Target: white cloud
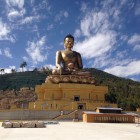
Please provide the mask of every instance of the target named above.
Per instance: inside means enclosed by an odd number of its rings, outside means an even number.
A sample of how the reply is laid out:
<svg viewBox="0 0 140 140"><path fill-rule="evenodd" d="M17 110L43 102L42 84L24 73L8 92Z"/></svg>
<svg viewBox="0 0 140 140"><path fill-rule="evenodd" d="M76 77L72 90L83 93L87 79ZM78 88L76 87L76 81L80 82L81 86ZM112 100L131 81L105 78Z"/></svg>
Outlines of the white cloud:
<svg viewBox="0 0 140 140"><path fill-rule="evenodd" d="M23 55L23 59L25 62L29 60L28 57L24 56Z"/></svg>
<svg viewBox="0 0 140 140"><path fill-rule="evenodd" d="M16 19L14 18L22 18L23 16L26 12L26 11L27 10L23 9L18 10L13 8L11 9L9 9L8 15L7 15L9 20L11 21Z"/></svg>
<svg viewBox="0 0 140 140"><path fill-rule="evenodd" d="M122 6L127 3L127 0L121 0L120 3L121 7Z"/></svg>
<svg viewBox="0 0 140 140"><path fill-rule="evenodd" d="M63 14L65 18L67 18L69 14L68 13L67 11L64 11L64 14Z"/></svg>
<svg viewBox="0 0 140 140"><path fill-rule="evenodd" d="M106 0L101 2L103 7L104 8L105 8L112 3L113 3L113 0Z"/></svg>
<svg viewBox="0 0 140 140"><path fill-rule="evenodd" d="M0 49L0 55L2 55L7 57L12 58L12 55L10 51L10 48L6 48L4 49Z"/></svg>
<svg viewBox="0 0 140 140"><path fill-rule="evenodd" d="M128 58L126 60L125 56L125 52L124 51L124 55L123 57L121 53L121 57L119 56L118 58L118 54L117 52L117 56L111 57L111 54L103 55L99 57L94 58L94 62L93 60L89 61L89 64L93 67L100 68L107 67L111 67L109 66L113 67L119 65L120 66L127 65L131 62L135 60Z"/></svg>
<svg viewBox="0 0 140 140"><path fill-rule="evenodd" d="M16 70L16 66L9 66L9 68L5 68L4 71L6 73L12 73L11 69L12 71L12 69Z"/></svg>
<svg viewBox="0 0 140 140"><path fill-rule="evenodd" d="M120 38L122 41L127 41L128 40L128 36L124 35L121 35Z"/></svg>
<svg viewBox="0 0 140 140"><path fill-rule="evenodd" d="M6 72L4 73L12 73L12 69L13 69L17 72L22 72L24 70L25 71L27 71L27 69L28 68L24 67L22 71L22 69L23 68L18 67L17 69L16 66L9 66L7 69L6 67L4 71Z"/></svg>
<svg viewBox="0 0 140 140"><path fill-rule="evenodd" d="M140 43L140 35L136 34L135 34L128 40L128 44L134 45L135 44Z"/></svg>
<svg viewBox="0 0 140 140"><path fill-rule="evenodd" d="M105 34L101 34L101 33L94 36L89 37L89 38L84 40L83 42L78 42L77 45L76 43L74 47L76 51L80 52L84 58L89 59L96 57L102 56L103 55L109 51L110 51L115 42L115 33L111 32L109 32Z"/></svg>
<svg viewBox="0 0 140 140"><path fill-rule="evenodd" d="M116 51L116 56L121 59L122 59L128 55L126 54L128 54L126 50L122 51Z"/></svg>
<svg viewBox="0 0 140 140"><path fill-rule="evenodd" d="M135 44L134 51L140 51L140 44L136 45Z"/></svg>
<svg viewBox="0 0 140 140"><path fill-rule="evenodd" d="M45 61L47 58L47 54L46 49L47 49L45 45L45 36L43 36L40 40L34 41L32 42L28 41L28 48L27 46L26 51L31 58L34 64L38 64L37 63Z"/></svg>
<svg viewBox="0 0 140 140"><path fill-rule="evenodd" d="M92 60L89 62L92 67L97 67L95 68L103 67L108 65L113 61L110 61L109 56L105 55L101 55L103 56L97 57L93 60L95 61Z"/></svg>
<svg viewBox="0 0 140 140"><path fill-rule="evenodd" d="M31 23L38 20L40 17L38 16L29 16L31 17L27 17L22 20L21 19L21 24L26 24Z"/></svg>
<svg viewBox="0 0 140 140"><path fill-rule="evenodd" d="M53 24L51 24L47 26L47 30L49 30L53 29L54 25L53 27Z"/></svg>
<svg viewBox="0 0 140 140"><path fill-rule="evenodd" d="M137 4L135 10L135 15L139 16L140 14L140 4Z"/></svg>
<svg viewBox="0 0 140 140"><path fill-rule="evenodd" d="M79 38L81 36L81 32L80 29L76 29L74 35L75 37Z"/></svg>
<svg viewBox="0 0 140 140"><path fill-rule="evenodd" d="M108 68L107 68L103 71L116 75L116 76L125 77L135 75L136 75L140 74L140 60L136 61L134 61L129 63L129 64L121 66L120 65Z"/></svg>
<svg viewBox="0 0 140 140"><path fill-rule="evenodd" d="M20 8L20 9L23 8L24 4L24 0L6 0L6 2L9 7L13 7L14 6Z"/></svg>
<svg viewBox="0 0 140 140"><path fill-rule="evenodd" d="M131 37L130 38L128 41L128 44L133 46L133 50L135 51L140 50L140 35L136 34L135 34Z"/></svg>
<svg viewBox="0 0 140 140"><path fill-rule="evenodd" d="M4 55L7 57L12 58L12 55L10 51L10 48L6 48L2 51L4 51Z"/></svg>
<svg viewBox="0 0 140 140"><path fill-rule="evenodd" d="M50 69L55 69L56 67L56 66L51 64L47 64L43 67L47 68L48 67Z"/></svg>
<svg viewBox="0 0 140 140"><path fill-rule="evenodd" d="M7 40L13 43L15 42L15 36L11 34L11 29L9 25L8 27L8 25L4 23L0 20L0 40Z"/></svg>
<svg viewBox="0 0 140 140"><path fill-rule="evenodd" d="M99 33L104 33L111 29L112 25L109 21L109 16L107 12L102 11L98 11L98 12L93 10L92 11L86 12L85 16L83 16L83 18L81 20L80 24L80 28L81 29L76 29L76 33L77 31L78 30L78 34L80 30L82 36L88 37L94 34Z"/></svg>
<svg viewBox="0 0 140 140"><path fill-rule="evenodd" d="M81 20L80 26L81 34L86 37L87 37L100 32L107 32L109 30L113 30L119 28L121 28L120 20L121 18L120 13L121 15L121 9L123 6L127 1L125 0L120 1L120 3L115 2L112 0L104 0L106 1L101 1L100 3L101 8L99 10L98 6L96 7L92 10L87 10L89 9L91 9L87 7L89 6L82 2L81 9L86 12L82 13L84 14ZM97 4L96 2L95 5Z"/></svg>
<svg viewBox="0 0 140 140"><path fill-rule="evenodd" d="M26 12L25 8L24 7L24 0L6 0L6 5L7 3L6 7L7 5L7 16L10 22L11 21L15 21L15 19L20 18L24 17L23 16Z"/></svg>
<svg viewBox="0 0 140 140"><path fill-rule="evenodd" d="M98 57L103 55L109 51L111 51L112 46L115 44L116 40L116 32L112 30L111 31L112 26L109 20L109 15L108 13L101 10L102 11L96 11L92 10L87 12L86 12L85 16L83 16L82 20L81 18L80 29L76 29L75 32L76 37L85 36L85 40L82 42L78 42L75 46L76 50L80 52L83 56L85 58L91 58Z"/></svg>
<svg viewBox="0 0 140 140"><path fill-rule="evenodd" d="M51 8L50 4L49 6L49 1L47 0L42 0L38 6L36 7L39 9L45 9L49 12Z"/></svg>
<svg viewBox="0 0 140 140"><path fill-rule="evenodd" d="M69 15L67 11L60 11L55 17L55 21L59 21L63 18L67 18Z"/></svg>
<svg viewBox="0 0 140 140"><path fill-rule="evenodd" d="M20 16L19 12L16 10L11 11L9 14L8 12L8 17L13 17Z"/></svg>
<svg viewBox="0 0 140 140"><path fill-rule="evenodd" d="M81 8L79 9L83 12L86 12L87 9L88 11L87 4L84 2L81 3Z"/></svg>
<svg viewBox="0 0 140 140"><path fill-rule="evenodd" d="M107 61L109 60L111 56L109 55L111 51L115 50L116 37L117 35L116 31L112 29L113 27L112 23L110 21L109 16L110 16L108 12L103 10L97 10L99 11L90 10L92 11L87 11L83 17L82 18L80 24L80 28L75 30L75 32L74 34L77 38L84 37L84 40L79 42L75 43L74 49L79 52L81 53L82 57L89 60L88 63L89 61L90 66L96 67L100 67L99 68L107 66L107 65L112 64L111 61ZM113 8L110 10L115 11ZM93 64L93 60L94 58L94 62ZM116 12L111 12L114 13ZM115 16L117 15L116 13Z"/></svg>
<svg viewBox="0 0 140 140"><path fill-rule="evenodd" d="M0 20L0 40L7 39L8 37L7 38L8 35L11 31L9 27L4 23Z"/></svg>
<svg viewBox="0 0 140 140"><path fill-rule="evenodd" d="M2 55L2 50L0 48L0 55Z"/></svg>

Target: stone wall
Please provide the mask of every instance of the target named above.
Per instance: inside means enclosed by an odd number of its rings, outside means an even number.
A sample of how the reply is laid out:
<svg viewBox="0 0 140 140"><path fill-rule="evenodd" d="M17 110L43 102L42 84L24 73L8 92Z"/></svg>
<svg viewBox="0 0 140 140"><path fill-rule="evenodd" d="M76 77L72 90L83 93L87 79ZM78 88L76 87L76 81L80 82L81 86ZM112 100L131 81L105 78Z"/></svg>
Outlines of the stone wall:
<svg viewBox="0 0 140 140"><path fill-rule="evenodd" d="M36 120L41 119L50 119L55 117L59 115L60 115L60 111L48 111L40 110L42 111L27 110L14 110L16 111L12 110L7 110L5 111L0 111L0 120L34 120L38 119Z"/></svg>
<svg viewBox="0 0 140 140"><path fill-rule="evenodd" d="M37 110L6 110L4 111L0 111L0 120L52 120L58 116L62 115L61 114L61 111L51 111L39 110L41 111ZM78 117L81 121L82 117L82 111L78 111L77 114L78 112ZM63 114L68 114L72 112L71 110L67 110L69 111L64 111ZM71 120L73 119L72 117Z"/></svg>

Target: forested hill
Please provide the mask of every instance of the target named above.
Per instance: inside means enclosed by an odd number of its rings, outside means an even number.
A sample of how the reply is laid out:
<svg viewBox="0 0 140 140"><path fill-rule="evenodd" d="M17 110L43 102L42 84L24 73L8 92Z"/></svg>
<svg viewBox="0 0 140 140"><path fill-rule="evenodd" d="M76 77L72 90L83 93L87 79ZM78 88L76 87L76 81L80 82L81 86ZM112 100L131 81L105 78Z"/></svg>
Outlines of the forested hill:
<svg viewBox="0 0 140 140"><path fill-rule="evenodd" d="M140 82L138 82L128 79L118 77L107 73L96 69L91 68L89 69L85 69L93 73L94 76L97 80L97 85L104 85L108 86L109 90L108 94L106 94L106 101L108 101L112 103L117 103L119 108L120 107L123 108L125 110L136 110L136 108L140 108Z"/></svg>
<svg viewBox="0 0 140 140"><path fill-rule="evenodd" d="M137 108L135 107L140 107L140 82L133 81L129 79L120 78L115 76L93 68L87 68L84 70L88 71L92 72L92 73L96 80L96 85L105 85L109 87L109 92L106 96L106 100L113 103L117 103L120 107L130 110L128 109L134 110ZM10 90L15 89L13 90L18 90L22 87L35 87L35 85L43 84L41 83L45 82L45 80L48 74L48 72L29 71L27 72L21 72L8 74L0 75L0 90Z"/></svg>
<svg viewBox="0 0 140 140"><path fill-rule="evenodd" d="M23 87L33 87L34 89L35 85L40 84L44 82L46 77L47 77L47 73L43 72L33 71L27 71L25 72L19 72L8 74L0 75L0 90L10 90L15 89L13 90L18 90Z"/></svg>

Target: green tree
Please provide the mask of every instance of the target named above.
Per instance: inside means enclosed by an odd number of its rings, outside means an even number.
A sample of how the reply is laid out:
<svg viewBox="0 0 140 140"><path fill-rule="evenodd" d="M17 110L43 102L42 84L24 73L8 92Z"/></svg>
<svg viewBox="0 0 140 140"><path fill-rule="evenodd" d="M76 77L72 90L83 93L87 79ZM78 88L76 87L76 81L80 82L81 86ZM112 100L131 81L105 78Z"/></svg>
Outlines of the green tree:
<svg viewBox="0 0 140 140"><path fill-rule="evenodd" d="M15 69L11 69L11 73L15 73L17 71Z"/></svg>
<svg viewBox="0 0 140 140"><path fill-rule="evenodd" d="M1 68L3 69L0 69L1 74L4 74L5 69Z"/></svg>
<svg viewBox="0 0 140 140"><path fill-rule="evenodd" d="M20 68L22 68L22 73L24 68L25 67L27 66L27 62L23 61L25 62L23 62L20 64Z"/></svg>

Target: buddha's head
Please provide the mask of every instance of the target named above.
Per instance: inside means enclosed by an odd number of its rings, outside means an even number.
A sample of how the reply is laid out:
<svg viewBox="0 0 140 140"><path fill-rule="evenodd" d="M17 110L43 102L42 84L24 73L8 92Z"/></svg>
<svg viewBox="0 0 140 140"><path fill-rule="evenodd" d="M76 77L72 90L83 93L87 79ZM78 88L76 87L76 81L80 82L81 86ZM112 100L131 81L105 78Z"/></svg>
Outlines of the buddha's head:
<svg viewBox="0 0 140 140"><path fill-rule="evenodd" d="M64 47L67 48L73 48L74 42L74 37L70 34L68 34L64 39Z"/></svg>

